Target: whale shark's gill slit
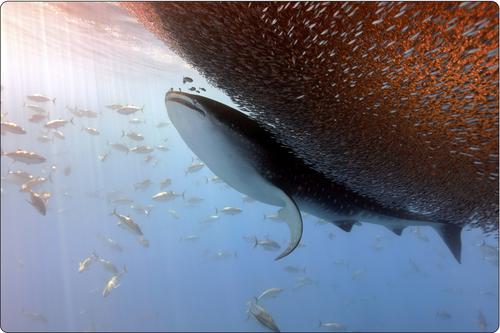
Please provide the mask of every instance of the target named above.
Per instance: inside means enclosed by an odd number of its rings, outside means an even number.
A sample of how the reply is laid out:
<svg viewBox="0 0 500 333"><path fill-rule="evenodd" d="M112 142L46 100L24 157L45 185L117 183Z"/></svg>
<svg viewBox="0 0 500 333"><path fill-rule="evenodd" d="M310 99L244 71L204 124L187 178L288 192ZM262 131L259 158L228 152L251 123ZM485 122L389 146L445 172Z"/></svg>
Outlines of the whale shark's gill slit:
<svg viewBox="0 0 500 333"><path fill-rule="evenodd" d="M286 192L281 191L282 196L285 206L280 210L279 215L284 217L290 232L290 240L287 248L274 260L278 260L290 254L299 244L302 236L303 230L303 223L300 211L297 205L293 199L285 193Z"/></svg>
<svg viewBox="0 0 500 333"><path fill-rule="evenodd" d="M205 112L196 106L192 103L184 99L176 97L169 97L169 100L180 104L192 110L197 112L203 116L205 117L206 116Z"/></svg>

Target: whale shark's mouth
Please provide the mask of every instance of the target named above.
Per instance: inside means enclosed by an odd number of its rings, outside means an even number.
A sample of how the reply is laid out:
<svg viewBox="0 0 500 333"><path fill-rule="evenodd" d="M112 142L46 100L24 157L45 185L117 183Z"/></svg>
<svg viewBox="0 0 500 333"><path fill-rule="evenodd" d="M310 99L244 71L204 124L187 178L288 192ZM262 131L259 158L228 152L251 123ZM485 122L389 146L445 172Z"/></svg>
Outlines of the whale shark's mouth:
<svg viewBox="0 0 500 333"><path fill-rule="evenodd" d="M196 106L192 99L184 95L179 94L170 92L166 94L166 102L173 102L182 105L188 109L196 112L200 115L204 117L206 117L206 112L197 106Z"/></svg>

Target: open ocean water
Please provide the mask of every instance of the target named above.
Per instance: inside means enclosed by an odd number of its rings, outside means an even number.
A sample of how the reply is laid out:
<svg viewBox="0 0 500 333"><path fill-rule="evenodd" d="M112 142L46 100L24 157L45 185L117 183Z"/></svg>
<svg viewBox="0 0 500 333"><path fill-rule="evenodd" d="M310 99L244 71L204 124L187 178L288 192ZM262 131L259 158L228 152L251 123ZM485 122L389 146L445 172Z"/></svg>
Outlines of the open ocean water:
<svg viewBox="0 0 500 333"><path fill-rule="evenodd" d="M252 201L217 179L191 152L168 119L164 98L170 88L186 90L191 86L206 88L202 95L237 108L230 98L214 87L149 32L116 3L3 3L1 7L1 102L2 122L13 122L23 127L27 134L6 133L0 138L3 153L19 149L36 152L47 159L44 163L28 165L1 157L1 328L5 331L269 331L247 313L248 302L270 287L283 289L274 297L265 297L258 301L272 316L281 331L495 331L498 325L498 239L484 236L479 230L465 230L462 235L462 264L457 263L437 233L429 227L407 227L400 237L383 227L365 223L348 233L309 214L304 214L304 232L300 247L282 260L273 260L287 245L289 235L286 224L263 216L275 214L279 208ZM23 182L10 172L19 170L48 179L32 188L38 193L50 192L45 216L29 203L30 194L19 190ZM144 234L142 239L117 224L119 220L114 211L131 217ZM130 148L147 145L154 150L147 154L119 151L113 143L121 143ZM143 109L125 116L106 106L131 104ZM282 250L269 250L260 245L254 247L254 238L276 240ZM168 201L156 201L151 198L160 191L172 191L180 195ZM56 131L43 126L54 119L72 120ZM26 97L35 93L48 96L56 101L36 102ZM104 298L103 291L113 275L118 281ZM232 215L220 211L225 207L239 208L242 212ZM38 123L28 120L36 113L49 115ZM79 263L88 258L88 265L79 273ZM26 105L38 105L48 113L36 111ZM192 78L194 83L182 83L185 76ZM131 132L144 136L142 142Z"/></svg>

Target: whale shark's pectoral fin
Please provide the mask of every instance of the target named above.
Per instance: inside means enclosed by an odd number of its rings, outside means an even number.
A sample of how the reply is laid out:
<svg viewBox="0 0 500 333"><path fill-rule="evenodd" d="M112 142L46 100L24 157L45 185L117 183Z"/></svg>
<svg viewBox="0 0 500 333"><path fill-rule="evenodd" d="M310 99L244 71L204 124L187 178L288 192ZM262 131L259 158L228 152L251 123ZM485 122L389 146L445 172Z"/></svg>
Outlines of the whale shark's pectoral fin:
<svg viewBox="0 0 500 333"><path fill-rule="evenodd" d="M458 262L461 263L461 250L462 246L461 241L461 236L462 226L446 223L448 224L439 224L434 227L437 231L453 255Z"/></svg>
<svg viewBox="0 0 500 333"><path fill-rule="evenodd" d="M287 248L274 260L278 260L286 256L292 252L298 245L302 236L303 228L303 223L300 211L298 207L292 198L285 193L283 191L281 199L284 201L285 206L280 209L279 213L280 217L283 217L287 224L289 229L291 238Z"/></svg>
<svg viewBox="0 0 500 333"><path fill-rule="evenodd" d="M338 220L334 221L334 224L346 232L350 232L354 224L355 225L361 224L356 220Z"/></svg>
<svg viewBox="0 0 500 333"><path fill-rule="evenodd" d="M401 235L405 227L388 226L387 227L388 229L398 236L402 236Z"/></svg>

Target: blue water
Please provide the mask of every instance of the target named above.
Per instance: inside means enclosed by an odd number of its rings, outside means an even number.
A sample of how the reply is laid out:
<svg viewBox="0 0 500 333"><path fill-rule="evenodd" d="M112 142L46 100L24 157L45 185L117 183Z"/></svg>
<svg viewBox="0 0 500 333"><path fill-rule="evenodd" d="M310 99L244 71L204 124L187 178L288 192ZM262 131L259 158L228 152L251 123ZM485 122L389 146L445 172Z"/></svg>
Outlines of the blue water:
<svg viewBox="0 0 500 333"><path fill-rule="evenodd" d="M495 238L483 236L479 230L468 230L462 233L462 264L458 264L434 230L422 226L419 239L416 228L407 228L400 237L379 226L364 224L347 233L330 224L319 224L315 216L305 215L302 246L280 261L273 260L279 254L256 247L244 237L272 238L284 247L289 239L286 224L262 219L264 214L276 213L277 208L256 202L244 202L241 194L226 185L208 180L214 176L206 167L190 175L184 172L195 156L183 142L173 125L157 129L157 123L168 120L163 97L168 89L182 87L182 76L192 76L195 86L206 88L205 96L233 106L229 97L212 86L192 68L148 32L116 4L97 3L51 4L8 3L2 5L1 36L1 99L2 121L12 121L26 128L26 135L7 134L1 137L1 149L7 153L18 148L37 152L48 159L44 164L26 165L1 157L2 178L11 170L24 170L38 176L48 175L53 165L52 180L36 189L51 192L45 217L26 202L30 195L19 191L19 186L1 178L1 329L10 331L268 331L253 318L247 318L247 301L267 288L276 287L285 289L275 298L262 300L261 304L272 316L282 331L329 331L318 322L337 322L350 331L492 331L498 327L498 258L491 260L479 245L483 242L498 247ZM37 139L43 131L43 123L35 124L28 121L31 111L23 107L24 102L44 106L52 119L73 117L65 106L85 108L101 113L97 119L77 118L61 129L66 138L43 143ZM155 150L152 154L157 161L144 162L145 155L115 151L106 142L122 142L132 147L136 143L120 134L131 129L145 136L144 145L166 145L170 151ZM94 252L115 264L120 271L125 264L128 271L121 276L120 286L104 298L101 293L112 274L94 261L85 272L78 273L78 264ZM166 202L155 202L150 198L160 191L160 182L167 177L173 180L167 189L204 199L199 205L190 206L181 198ZM144 248L131 233L117 226L118 219L110 214L115 207L120 214L130 215L141 228L151 246ZM155 205L148 217L125 205L111 203L107 198L115 191L141 205ZM129 117L104 107L114 103L144 105L144 110ZM202 222L224 206L240 207L244 212L234 216L222 215L214 222ZM25 95L39 93L56 98L56 104L28 102ZM123 247L122 253L110 247L98 235L110 236ZM153 184L147 189L135 191L133 184L149 178ZM283 269L287 264L305 268L305 272L291 274ZM81 130L81 126L98 128L100 135L92 136ZM144 118L144 124L129 124L129 118ZM309 277L310 283L301 286L299 278ZM194 241L182 240L189 235L200 236ZM104 162L97 157L106 152L110 154ZM71 174L65 177L63 169L71 166ZM180 218L174 218L169 210L174 210ZM480 313L486 318L480 325Z"/></svg>

